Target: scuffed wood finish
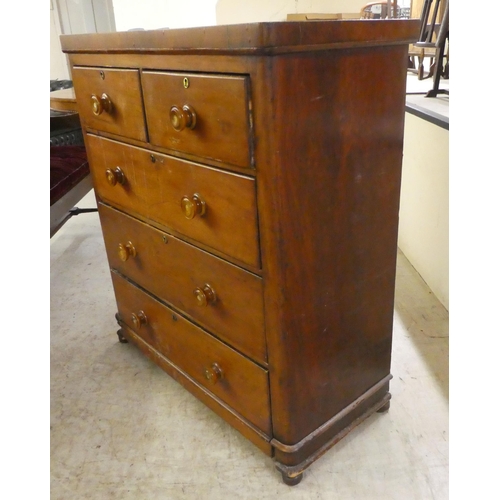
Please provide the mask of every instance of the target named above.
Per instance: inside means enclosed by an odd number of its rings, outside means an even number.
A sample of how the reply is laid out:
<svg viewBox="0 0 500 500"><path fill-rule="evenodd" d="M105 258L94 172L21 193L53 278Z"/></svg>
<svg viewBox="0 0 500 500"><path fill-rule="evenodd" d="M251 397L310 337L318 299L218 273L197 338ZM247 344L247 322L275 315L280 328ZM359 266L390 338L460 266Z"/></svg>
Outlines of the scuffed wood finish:
<svg viewBox="0 0 500 500"><path fill-rule="evenodd" d="M249 167L251 163L250 152L251 140L247 78L239 76L162 72L142 71L142 81L144 96L144 102L151 144L206 157L242 167ZM186 104L194 110L196 118L194 127L178 131L174 129L169 115L172 107L176 106L181 109Z"/></svg>
<svg viewBox="0 0 500 500"><path fill-rule="evenodd" d="M100 214L120 312L121 334L272 457L286 484L297 485L305 469L356 426L377 411L388 410L400 180L401 175L407 46L418 38L419 20L347 21L275 23L61 37L64 50L70 54L71 65L134 69L141 75L149 136L144 142L117 135L110 137L98 124L87 134L90 162L100 203ZM206 142L191 135L176 144L167 116L172 105L189 105L187 116L175 112L175 125L191 123L191 110L200 110L201 121L222 119L228 123L208 122L199 131L217 130ZM191 204L205 215L187 221L180 208L180 198L196 194ZM105 172L119 166L128 183L108 185ZM179 83L187 76L200 91L193 102ZM220 386L227 369L230 385ZM203 309L189 303L200 299ZM154 322L148 326L140 311Z"/></svg>
<svg viewBox="0 0 500 500"><path fill-rule="evenodd" d="M298 55L275 59L272 71L275 84L274 161L266 175L273 179L273 196L280 216L269 222L272 226L262 225L262 239L272 241L265 261L272 265L272 278L264 280L270 294L282 294L278 327L267 328L270 367L282 376L271 378L275 438L286 444L296 443L341 410L370 387L389 374L390 368L394 289L403 133L406 47L390 47L315 55ZM381 91L387 81L391 81L391 92Z"/></svg>
<svg viewBox="0 0 500 500"><path fill-rule="evenodd" d="M110 266L131 279L157 296L184 312L215 335L232 345L261 364L266 363L266 346L264 332L264 314L262 284L262 279L244 270L165 233L100 203L99 210L106 249ZM206 284L212 286L216 293L216 302L203 307L198 305L194 293L195 289ZM119 244L132 243L137 253L123 262L119 255Z"/></svg>
<svg viewBox="0 0 500 500"><path fill-rule="evenodd" d="M270 437L246 420L229 405L225 403L202 385L198 383L185 372L160 353L124 324L120 323L121 327L118 334L124 338L127 343L130 341L139 348L141 352L160 367L176 381L232 426L268 456L273 456L273 449L270 444Z"/></svg>
<svg viewBox="0 0 500 500"><path fill-rule="evenodd" d="M270 424L268 380L267 371L256 365L234 350L215 339L149 295L140 290L115 272L112 272L112 278L117 298L120 320L150 345L191 377L233 408L241 415L268 435L271 433ZM206 372L210 372L214 363L221 368L220 380L212 381L207 378ZM146 323L138 328L133 323L131 319L132 313L137 314L141 310L146 318Z"/></svg>
<svg viewBox="0 0 500 500"><path fill-rule="evenodd" d="M139 76L138 70L124 69L87 68L76 67L72 69L72 76L75 92L78 96L78 107L82 125L88 128L94 128L119 135L142 141L147 141L146 131ZM97 116L93 113L92 96L102 97L103 93L108 96L112 104L111 112L104 111Z"/></svg>
<svg viewBox="0 0 500 500"><path fill-rule="evenodd" d="M202 54L269 55L293 52L304 52L357 47L398 45L407 44L416 40L415 31L418 37L419 20L404 21L391 19L374 21L362 20L299 22L258 23L169 30L160 30L129 33L125 32L96 34L66 35L61 36L62 51L69 53L125 53Z"/></svg>
<svg viewBox="0 0 500 500"><path fill-rule="evenodd" d="M123 209L141 213L146 217L193 239L216 249L256 268L260 267L260 260L258 240L256 196L254 179L181 160L162 154L89 135L87 141L89 148L89 158L95 189L101 198ZM186 218L181 207L182 197L199 194L206 203L206 212L203 217L197 216L190 220ZM106 174L107 169L114 171L116 167L120 168L126 178L124 184L109 185Z"/></svg>

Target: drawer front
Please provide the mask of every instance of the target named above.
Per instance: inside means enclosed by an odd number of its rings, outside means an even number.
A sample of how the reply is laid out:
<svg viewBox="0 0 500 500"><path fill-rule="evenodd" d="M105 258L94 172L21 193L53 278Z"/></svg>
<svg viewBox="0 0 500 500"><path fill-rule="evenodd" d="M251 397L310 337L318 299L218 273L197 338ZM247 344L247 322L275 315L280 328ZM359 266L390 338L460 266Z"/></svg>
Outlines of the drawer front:
<svg viewBox="0 0 500 500"><path fill-rule="evenodd" d="M233 408L251 423L270 435L270 421L268 372L226 345L211 336L149 295L140 290L116 273L111 272L120 316L122 321L149 344L191 377Z"/></svg>
<svg viewBox="0 0 500 500"><path fill-rule="evenodd" d="M125 69L92 68L74 67L72 75L75 92L78 101L79 111L82 123L86 127L146 142L147 138L145 126L144 112L142 103L139 70Z"/></svg>
<svg viewBox="0 0 500 500"><path fill-rule="evenodd" d="M248 78L241 76L233 76L143 71L142 75L145 109L151 144L220 161L242 167L250 167L250 131L248 87Z"/></svg>
<svg viewBox="0 0 500 500"><path fill-rule="evenodd" d="M87 141L89 157L95 189L101 198L128 211L134 212L168 227L177 232L256 268L260 267L257 221L255 179L218 170L135 147L90 135ZM119 178L109 176L116 172L117 166L121 172ZM204 210L191 210L192 206L198 209L197 198Z"/></svg>
<svg viewBox="0 0 500 500"><path fill-rule="evenodd" d="M186 313L194 320L253 359L262 363L266 363L266 349L264 329L262 279L242 269L109 207L100 204L99 208L106 249L110 266L163 300Z"/></svg>

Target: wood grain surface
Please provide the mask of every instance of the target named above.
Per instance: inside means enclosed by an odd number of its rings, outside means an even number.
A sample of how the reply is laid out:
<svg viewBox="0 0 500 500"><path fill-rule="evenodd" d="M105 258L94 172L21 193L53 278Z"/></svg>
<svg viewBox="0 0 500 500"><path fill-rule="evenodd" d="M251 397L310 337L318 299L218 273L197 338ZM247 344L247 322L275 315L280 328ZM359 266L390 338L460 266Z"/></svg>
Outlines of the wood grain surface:
<svg viewBox="0 0 500 500"><path fill-rule="evenodd" d="M101 198L124 209L137 212L178 232L232 256L236 259L258 268L260 263L255 180L247 177L218 170L158 153L93 136L87 136L87 147L95 189ZM190 197L198 193L206 203L206 214L201 217L197 216L190 220L186 218L181 208L181 200L186 195ZM114 170L117 166L123 171L126 179L124 184L109 185L105 174L108 169Z"/></svg>
<svg viewBox="0 0 500 500"><path fill-rule="evenodd" d="M110 266L188 315L223 340L229 343L253 359L264 365L267 360L267 355L264 330L264 312L262 279L244 270L165 233L104 205L100 204L99 210L106 249ZM195 289L208 283L216 291L216 302L203 307L198 305L194 293ZM119 259L118 246L129 242L133 244L137 253L135 257L128 258L125 262Z"/></svg>

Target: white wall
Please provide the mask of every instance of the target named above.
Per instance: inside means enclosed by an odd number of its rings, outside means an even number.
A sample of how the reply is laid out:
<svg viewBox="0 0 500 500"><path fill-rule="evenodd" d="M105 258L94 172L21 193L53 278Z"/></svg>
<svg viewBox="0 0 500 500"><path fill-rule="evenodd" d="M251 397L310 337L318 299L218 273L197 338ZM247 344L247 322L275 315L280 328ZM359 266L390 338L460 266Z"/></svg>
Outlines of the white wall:
<svg viewBox="0 0 500 500"><path fill-rule="evenodd" d="M69 79L69 73L66 56L62 53L59 37L61 33L61 25L56 7L51 0L50 7L50 80L60 79L59 80Z"/></svg>
<svg viewBox="0 0 500 500"><path fill-rule="evenodd" d="M111 32L115 30L112 0L51 0L58 5L58 10L61 20L62 32L66 34L95 33Z"/></svg>
<svg viewBox="0 0 500 500"><path fill-rule="evenodd" d="M367 2L367 0L210 0L144 0L140 2L136 0L113 0L113 4L117 31L122 31L141 28L145 29L174 28L246 23L250 22L281 21L285 20L288 13L358 13ZM398 4L403 5L402 0Z"/></svg>
<svg viewBox="0 0 500 500"><path fill-rule="evenodd" d="M141 0L140 2L136 0L113 0L116 28L117 31L126 31L132 29L184 28L189 27L215 25L215 6L216 0Z"/></svg>
<svg viewBox="0 0 500 500"><path fill-rule="evenodd" d="M70 79L66 54L62 53L59 37L62 34L70 34L104 32L115 31L112 0L50 0L50 79Z"/></svg>
<svg viewBox="0 0 500 500"><path fill-rule="evenodd" d="M405 125L403 167L398 245L408 259L444 306L448 309L449 305L449 131L406 112Z"/></svg>
<svg viewBox="0 0 500 500"><path fill-rule="evenodd" d="M242 0L218 0L216 8L217 24L235 24L253 22L282 21L286 20L287 13L359 13L362 7L369 2L365 0L256 0L252 1Z"/></svg>

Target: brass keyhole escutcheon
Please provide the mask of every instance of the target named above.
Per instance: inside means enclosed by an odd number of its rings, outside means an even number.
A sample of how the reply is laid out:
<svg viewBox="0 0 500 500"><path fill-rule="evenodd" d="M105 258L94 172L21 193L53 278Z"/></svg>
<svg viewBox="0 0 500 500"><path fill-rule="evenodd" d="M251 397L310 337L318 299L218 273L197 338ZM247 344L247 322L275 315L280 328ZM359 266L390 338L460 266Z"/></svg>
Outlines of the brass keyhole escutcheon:
<svg viewBox="0 0 500 500"><path fill-rule="evenodd" d="M118 246L118 255L120 259L122 262L126 262L130 257L134 258L137 254L137 252L133 244L130 241L125 244L121 243Z"/></svg>
<svg viewBox="0 0 500 500"><path fill-rule="evenodd" d="M223 378L223 372L220 366L216 363L212 363L210 367L205 369L205 377L209 382L213 384L218 383L216 382Z"/></svg>
<svg viewBox="0 0 500 500"><path fill-rule="evenodd" d="M187 219L193 219L197 214L201 217L205 215L207 207L205 202L198 193L196 193L190 197L185 195L181 200L181 208L184 214Z"/></svg>
<svg viewBox="0 0 500 500"><path fill-rule="evenodd" d="M107 169L105 172L106 178L108 182L111 186L115 186L117 184L125 184L126 179L124 173L121 169L121 168L117 166L113 169Z"/></svg>
<svg viewBox="0 0 500 500"><path fill-rule="evenodd" d="M205 307L209 304L213 304L216 302L217 298L215 290L208 284L206 284L202 287L198 287L194 290L194 294L196 299L197 305L201 307Z"/></svg>
<svg viewBox="0 0 500 500"><path fill-rule="evenodd" d="M186 77L184 77L183 82L183 87L187 89L189 87L190 83L188 78Z"/></svg>
<svg viewBox="0 0 500 500"><path fill-rule="evenodd" d="M132 322L134 326L136 329L140 329L141 326L147 324L147 317L144 312L142 310L137 313L132 313L131 316Z"/></svg>

